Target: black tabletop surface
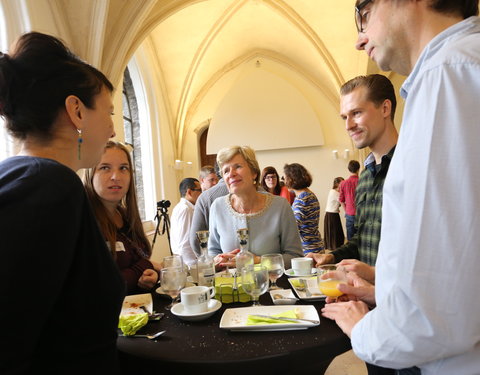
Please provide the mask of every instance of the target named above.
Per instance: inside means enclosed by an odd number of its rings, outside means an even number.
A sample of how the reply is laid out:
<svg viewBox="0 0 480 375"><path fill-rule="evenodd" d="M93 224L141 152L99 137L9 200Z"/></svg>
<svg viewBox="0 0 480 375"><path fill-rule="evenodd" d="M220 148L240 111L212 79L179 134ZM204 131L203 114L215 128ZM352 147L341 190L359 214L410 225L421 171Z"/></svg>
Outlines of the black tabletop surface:
<svg viewBox="0 0 480 375"><path fill-rule="evenodd" d="M138 338L119 337L118 344L122 366L125 373L134 371L138 374L149 374L165 370L188 371L214 371L228 368L228 375L262 369L262 374L290 370L314 371L318 374L323 372L334 357L350 349L350 342L334 322L320 316L321 325L303 330L264 332L234 332L218 328L223 311L228 308L251 306L251 302L225 304L212 316L205 320L196 322L184 321L163 308L171 301L168 297L153 292L154 308L157 312L165 312L165 316L159 321L151 321L139 333L152 333L162 330L167 331L155 341ZM319 313L325 302L298 301L297 304L313 304ZM269 292L260 297L261 304L273 305ZM284 275L276 282L283 288L291 287Z"/></svg>

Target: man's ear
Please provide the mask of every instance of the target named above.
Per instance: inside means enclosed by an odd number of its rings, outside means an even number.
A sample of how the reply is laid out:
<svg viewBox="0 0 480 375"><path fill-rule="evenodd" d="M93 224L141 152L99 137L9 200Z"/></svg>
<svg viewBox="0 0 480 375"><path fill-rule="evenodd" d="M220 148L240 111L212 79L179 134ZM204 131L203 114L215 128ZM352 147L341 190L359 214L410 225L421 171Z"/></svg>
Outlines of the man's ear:
<svg viewBox="0 0 480 375"><path fill-rule="evenodd" d="M70 119L76 126L80 124L82 120L83 116L82 115L82 110L83 104L79 98L73 95L69 95L65 100L65 109L67 114Z"/></svg>
<svg viewBox="0 0 480 375"><path fill-rule="evenodd" d="M383 114L385 118L390 117L392 108L392 104L390 100L386 98L382 104L382 108Z"/></svg>

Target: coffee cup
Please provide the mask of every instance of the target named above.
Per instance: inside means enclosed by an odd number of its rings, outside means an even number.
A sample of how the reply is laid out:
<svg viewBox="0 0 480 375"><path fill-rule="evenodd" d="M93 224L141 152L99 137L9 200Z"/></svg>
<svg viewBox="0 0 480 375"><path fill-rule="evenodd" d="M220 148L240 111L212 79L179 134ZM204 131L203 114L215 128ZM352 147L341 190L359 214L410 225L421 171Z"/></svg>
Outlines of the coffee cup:
<svg viewBox="0 0 480 375"><path fill-rule="evenodd" d="M191 286L193 287L188 287L181 290L181 302L183 306L186 313L193 314L207 312L208 310L208 304L211 298L215 296L215 291L214 287L200 286Z"/></svg>
<svg viewBox="0 0 480 375"><path fill-rule="evenodd" d="M308 257L297 257L299 258L295 258L291 259L292 270L293 270L294 275L309 275L312 273L312 269L313 259Z"/></svg>

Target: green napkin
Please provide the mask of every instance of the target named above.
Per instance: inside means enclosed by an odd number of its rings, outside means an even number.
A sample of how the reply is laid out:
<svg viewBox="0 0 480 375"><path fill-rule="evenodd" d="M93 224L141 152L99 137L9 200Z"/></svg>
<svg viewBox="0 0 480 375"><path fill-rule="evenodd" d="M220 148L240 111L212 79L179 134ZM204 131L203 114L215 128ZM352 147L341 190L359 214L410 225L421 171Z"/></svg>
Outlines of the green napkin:
<svg viewBox="0 0 480 375"><path fill-rule="evenodd" d="M307 278L291 278L290 281L292 285L296 288L300 288L304 287L303 282L304 279L307 280L317 279L315 278L317 277L307 277Z"/></svg>
<svg viewBox="0 0 480 375"><path fill-rule="evenodd" d="M214 283L215 285L215 298L223 303L244 302L250 302L251 298L244 290L241 284L242 283L238 283L236 291L233 289L234 279L233 277L215 277Z"/></svg>
<svg viewBox="0 0 480 375"><path fill-rule="evenodd" d="M247 319L246 325L272 324L277 324L294 323L291 321L285 320L285 321L260 317L253 315L249 315ZM281 313L275 314L271 314L272 317L287 318L294 318L294 319L298 318L295 310L288 310Z"/></svg>
<svg viewBox="0 0 480 375"><path fill-rule="evenodd" d="M142 314L121 315L119 319L119 323L118 327L122 330L123 334L126 336L134 335L138 330L147 324L148 320L148 313L140 313Z"/></svg>

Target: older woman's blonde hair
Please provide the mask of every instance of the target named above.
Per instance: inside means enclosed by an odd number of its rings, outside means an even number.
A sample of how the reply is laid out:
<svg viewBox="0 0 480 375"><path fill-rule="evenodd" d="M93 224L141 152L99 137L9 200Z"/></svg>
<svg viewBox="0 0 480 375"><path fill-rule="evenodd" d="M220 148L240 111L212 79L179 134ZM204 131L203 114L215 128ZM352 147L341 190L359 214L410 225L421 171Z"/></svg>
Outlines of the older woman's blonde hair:
<svg viewBox="0 0 480 375"><path fill-rule="evenodd" d="M254 185L258 187L260 179L260 174L261 174L258 162L256 158L255 151L251 147L247 146L232 146L221 149L217 154L217 163L219 167L222 176L223 178L223 166L237 155L240 155L246 160L247 164L251 170L256 176L254 181Z"/></svg>

